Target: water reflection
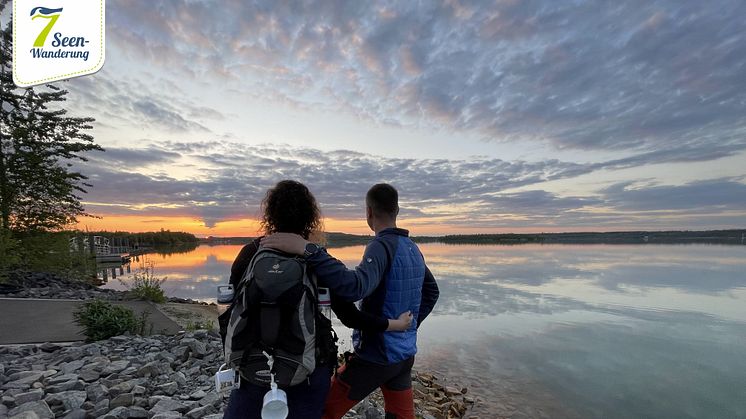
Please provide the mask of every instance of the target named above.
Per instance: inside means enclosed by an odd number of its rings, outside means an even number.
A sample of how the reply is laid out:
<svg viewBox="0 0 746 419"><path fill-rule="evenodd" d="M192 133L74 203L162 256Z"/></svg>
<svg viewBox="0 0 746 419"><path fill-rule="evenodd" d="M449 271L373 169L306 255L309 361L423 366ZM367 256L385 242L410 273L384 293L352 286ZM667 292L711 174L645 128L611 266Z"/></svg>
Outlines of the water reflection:
<svg viewBox="0 0 746 419"><path fill-rule="evenodd" d="M475 412L483 416L542 417L746 417L746 400L741 389L746 388L746 274L746 246L685 245L553 245L483 246L429 244L420 246L439 283L442 296L431 317L421 327L418 362L421 367L439 370L468 384L482 400ZM231 264L241 246L201 246L186 254L148 256L156 263L156 274L168 277L165 286L169 295L213 301L217 285L227 283ZM350 266L357 264L365 248L357 246L329 251ZM107 286L118 287L118 281L110 281Z"/></svg>

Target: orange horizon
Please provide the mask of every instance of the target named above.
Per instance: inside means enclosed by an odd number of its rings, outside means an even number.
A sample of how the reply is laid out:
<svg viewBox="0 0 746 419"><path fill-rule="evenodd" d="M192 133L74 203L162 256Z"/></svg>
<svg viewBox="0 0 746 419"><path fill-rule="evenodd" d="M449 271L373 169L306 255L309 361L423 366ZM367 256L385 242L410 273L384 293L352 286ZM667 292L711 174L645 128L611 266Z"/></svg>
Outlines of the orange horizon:
<svg viewBox="0 0 746 419"><path fill-rule="evenodd" d="M164 230L187 232L200 237L254 237L261 234L259 221L254 218L248 218L218 222L212 227L207 227L203 221L195 217L183 216L157 216L107 215L100 218L87 217L79 219L75 227L80 230L103 231L150 232ZM512 233L548 233L649 230L643 227L633 228L601 229L597 226L570 227L548 226L508 228L495 227L491 228L457 226L449 225L442 220L423 218L411 218L399 220L399 226L410 230L413 235L430 235ZM344 219L324 218L324 232L340 232L349 234L372 235L364 219Z"/></svg>

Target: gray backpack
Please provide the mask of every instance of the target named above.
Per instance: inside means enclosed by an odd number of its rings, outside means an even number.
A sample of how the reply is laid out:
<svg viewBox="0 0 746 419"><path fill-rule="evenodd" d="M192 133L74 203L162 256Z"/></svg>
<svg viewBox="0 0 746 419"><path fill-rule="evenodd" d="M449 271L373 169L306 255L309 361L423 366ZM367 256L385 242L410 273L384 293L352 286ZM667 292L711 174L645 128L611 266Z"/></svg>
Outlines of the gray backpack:
<svg viewBox="0 0 746 419"><path fill-rule="evenodd" d="M310 277L304 260L267 248L259 247L237 287L224 342L225 360L229 367L238 369L243 379L259 385L269 385L271 372L275 374L275 380L281 388L303 383L314 370L317 363L317 318L321 315L317 303L318 294L315 278ZM274 364L270 372L264 352L274 357Z"/></svg>

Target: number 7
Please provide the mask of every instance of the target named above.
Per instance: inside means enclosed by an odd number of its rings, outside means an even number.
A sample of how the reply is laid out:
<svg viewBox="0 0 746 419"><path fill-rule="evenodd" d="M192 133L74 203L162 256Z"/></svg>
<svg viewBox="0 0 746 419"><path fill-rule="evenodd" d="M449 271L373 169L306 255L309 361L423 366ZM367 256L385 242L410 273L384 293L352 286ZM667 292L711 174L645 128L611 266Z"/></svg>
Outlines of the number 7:
<svg viewBox="0 0 746 419"><path fill-rule="evenodd" d="M50 19L50 22L46 26L40 33L36 39L34 43L34 47L43 47L47 37L49 33L59 17L59 14L50 16L37 15L31 18L33 19L40 18Z"/></svg>

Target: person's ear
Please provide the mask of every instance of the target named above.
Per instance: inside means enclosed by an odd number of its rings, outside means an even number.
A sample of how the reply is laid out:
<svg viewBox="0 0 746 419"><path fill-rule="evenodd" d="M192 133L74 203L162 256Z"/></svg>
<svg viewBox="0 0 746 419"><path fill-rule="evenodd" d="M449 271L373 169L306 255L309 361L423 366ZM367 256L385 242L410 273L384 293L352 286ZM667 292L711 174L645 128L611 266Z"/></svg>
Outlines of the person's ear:
<svg viewBox="0 0 746 419"><path fill-rule="evenodd" d="M371 219L373 214L372 213L372 208L370 206L366 206L366 217L367 219Z"/></svg>
<svg viewBox="0 0 746 419"><path fill-rule="evenodd" d="M397 212L394 214L398 216L400 208L397 204L396 211Z"/></svg>

